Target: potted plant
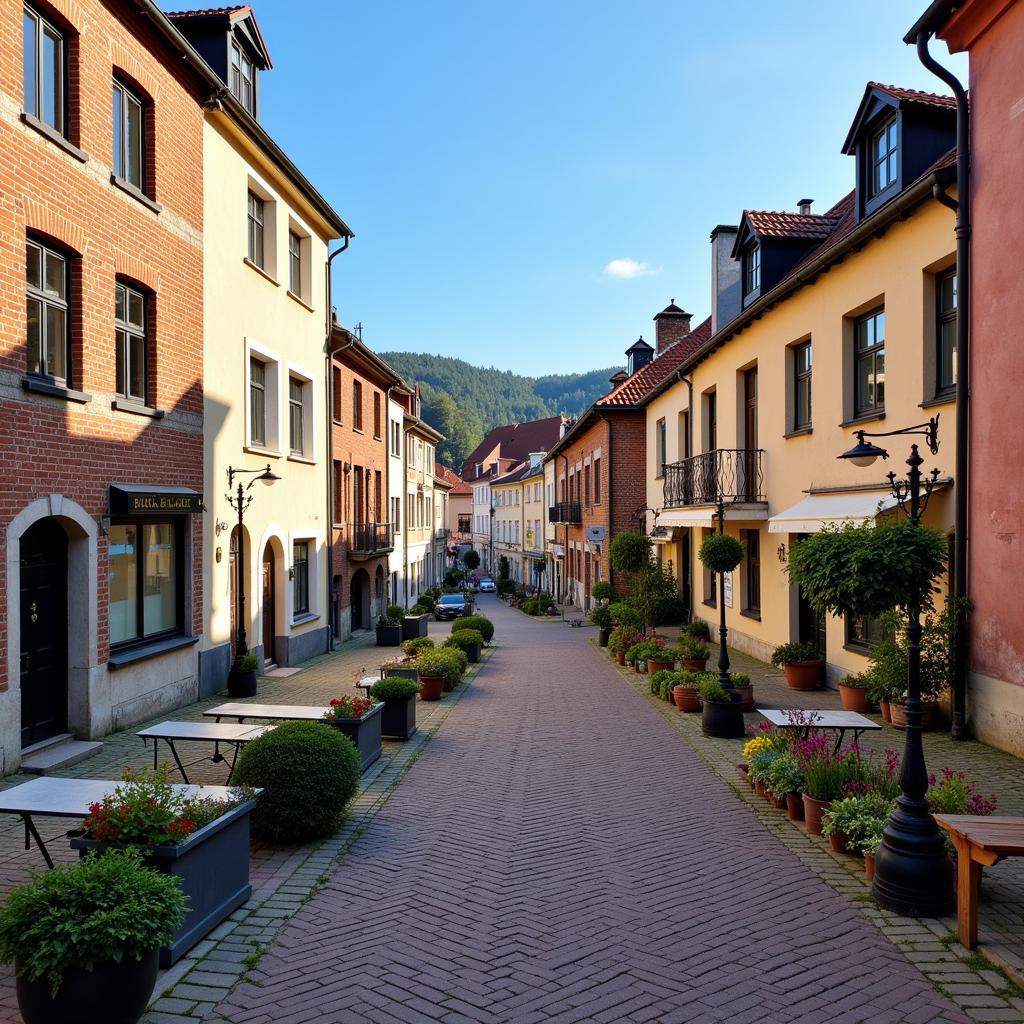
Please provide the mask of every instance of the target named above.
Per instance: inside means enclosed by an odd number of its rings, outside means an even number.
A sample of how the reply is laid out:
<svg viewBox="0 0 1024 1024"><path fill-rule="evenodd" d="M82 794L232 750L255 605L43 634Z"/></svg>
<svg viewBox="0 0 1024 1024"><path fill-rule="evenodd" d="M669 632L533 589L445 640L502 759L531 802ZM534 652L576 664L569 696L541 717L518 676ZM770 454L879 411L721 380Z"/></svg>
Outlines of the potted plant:
<svg viewBox="0 0 1024 1024"><path fill-rule="evenodd" d="M702 733L707 736L722 738L740 738L745 735L744 724L739 695L723 689L716 677L709 677L702 680L699 685L699 693L702 706Z"/></svg>
<svg viewBox="0 0 1024 1024"><path fill-rule="evenodd" d="M696 619L686 625L683 631L684 635L692 639L701 641L707 644L711 639L711 632L707 621Z"/></svg>
<svg viewBox="0 0 1024 1024"><path fill-rule="evenodd" d="M608 649L610 656L614 657L619 665L624 666L626 662L626 652L633 642L634 633L624 627L618 626L613 629L609 638Z"/></svg>
<svg viewBox="0 0 1024 1024"><path fill-rule="evenodd" d="M394 604L387 607L385 614L378 619L376 630L376 640L377 646L398 646L402 640L402 622L405 612L401 605Z"/></svg>
<svg viewBox="0 0 1024 1024"><path fill-rule="evenodd" d="M596 600L605 604L615 600L618 595L614 586L608 580L599 580L592 585L591 592L591 596Z"/></svg>
<svg viewBox="0 0 1024 1024"><path fill-rule="evenodd" d="M161 943L159 958L161 966L171 966L251 895L249 872L250 817L255 807L255 792L238 788L227 801L198 796L187 798L168 781L166 765L150 772L127 769L110 794L91 806L80 836L71 837L70 844L81 856L114 848L139 847L149 867L179 879L188 902L185 917L168 940Z"/></svg>
<svg viewBox="0 0 1024 1024"><path fill-rule="evenodd" d="M771 664L776 667L783 667L788 687L795 690L817 690L823 662L812 644L804 642L792 642L781 645L774 650L771 656Z"/></svg>
<svg viewBox="0 0 1024 1024"><path fill-rule="evenodd" d="M420 686L416 681L399 677L383 678L369 689L369 696L383 704L381 715L381 732L383 736L394 739L407 740L417 731L416 722L416 697L420 690Z"/></svg>
<svg viewBox="0 0 1024 1024"><path fill-rule="evenodd" d="M675 673L673 684L673 699L678 709L687 712L696 712L701 710L699 687L703 680L716 678L711 674L701 673L685 670Z"/></svg>
<svg viewBox="0 0 1024 1024"><path fill-rule="evenodd" d="M420 699L427 701L440 700L452 673L452 662L447 651L441 648L423 650L416 659L416 666L420 688ZM452 686L458 681L457 668L455 668L456 676Z"/></svg>
<svg viewBox="0 0 1024 1024"><path fill-rule="evenodd" d="M741 702L741 707L744 713L755 710L753 691L753 685L749 675L741 672L734 672L730 674L730 680L735 691L740 694Z"/></svg>
<svg viewBox="0 0 1024 1024"><path fill-rule="evenodd" d="M483 635L476 629L465 629L452 632L450 636L443 642L442 647L447 648L455 648L464 652L467 656L469 663L474 664L479 662L483 643Z"/></svg>
<svg viewBox="0 0 1024 1024"><path fill-rule="evenodd" d="M431 638L422 636L402 641L401 646L403 652L407 657L414 658L423 650L435 647L435 641Z"/></svg>
<svg viewBox="0 0 1024 1024"><path fill-rule="evenodd" d="M868 691L870 676L866 673L844 676L839 682L839 691L842 709L863 713L870 712L871 706Z"/></svg>
<svg viewBox="0 0 1024 1024"><path fill-rule="evenodd" d="M402 640L406 640L427 636L430 614L422 604L417 604L404 613L402 620Z"/></svg>
<svg viewBox="0 0 1024 1024"><path fill-rule="evenodd" d="M257 691L257 670L259 666L259 662L255 654L249 653L237 661L229 673L228 680L228 696L235 698L253 697Z"/></svg>
<svg viewBox="0 0 1024 1024"><path fill-rule="evenodd" d="M415 666L415 658L404 656L387 660L380 666L381 678L402 677L417 681L417 672Z"/></svg>
<svg viewBox="0 0 1024 1024"><path fill-rule="evenodd" d="M865 842L873 846L873 836L882 830L892 811L893 802L878 792L870 791L862 795L848 796L834 801L824 815L822 823L822 834L829 839L832 849L837 852L862 853Z"/></svg>
<svg viewBox="0 0 1024 1024"><path fill-rule="evenodd" d="M753 782L756 793L778 806L782 806L784 801L769 793L767 785L768 772L775 761L782 757L784 752L776 747L766 747L753 754L748 765L749 779Z"/></svg>
<svg viewBox="0 0 1024 1024"><path fill-rule="evenodd" d="M682 665L683 669L701 672L705 670L710 651L706 644L703 640L688 636L683 636L676 647L678 657Z"/></svg>
<svg viewBox="0 0 1024 1024"><path fill-rule="evenodd" d="M648 671L653 672L661 670L673 670L675 665L675 650L669 647L662 638L658 637L648 641L650 646L647 652L646 660Z"/></svg>
<svg viewBox="0 0 1024 1024"><path fill-rule="evenodd" d="M455 632L466 629L475 629L481 633L485 645L490 643L494 635L494 626L490 619L482 615L477 614L469 616L460 617L453 621L451 629Z"/></svg>
<svg viewBox="0 0 1024 1024"><path fill-rule="evenodd" d="M851 751L833 752L828 738L822 733L813 733L806 739L793 743L793 751L805 780L803 796L805 822L808 833L816 835L821 835L823 817L832 802L843 797L846 785L862 777L862 766L856 753Z"/></svg>
<svg viewBox="0 0 1024 1024"><path fill-rule="evenodd" d="M360 772L364 771L382 755L382 718L383 704L370 697L346 694L329 701L328 709L324 715L324 720L351 740L360 755Z"/></svg>
<svg viewBox="0 0 1024 1024"><path fill-rule="evenodd" d="M795 821L804 821L804 807L802 797L805 781L803 774L795 757L787 750L772 762L765 774L765 784L769 792L778 800L784 801L789 818Z"/></svg>
<svg viewBox="0 0 1024 1024"><path fill-rule="evenodd" d="M64 1024L75 1021L101 1021L105 1024L136 1024L145 1011L157 979L160 947L168 945L183 919L185 902L179 878L147 868L138 849L130 848L101 855L91 854L75 865L59 864L11 890L0 911L0 960L15 964L18 1005L26 1024Z"/></svg>
<svg viewBox="0 0 1024 1024"><path fill-rule="evenodd" d="M590 620L598 629L599 646L603 647L607 647L609 642L613 622L612 615L609 605L605 604L598 604L590 610L589 615Z"/></svg>

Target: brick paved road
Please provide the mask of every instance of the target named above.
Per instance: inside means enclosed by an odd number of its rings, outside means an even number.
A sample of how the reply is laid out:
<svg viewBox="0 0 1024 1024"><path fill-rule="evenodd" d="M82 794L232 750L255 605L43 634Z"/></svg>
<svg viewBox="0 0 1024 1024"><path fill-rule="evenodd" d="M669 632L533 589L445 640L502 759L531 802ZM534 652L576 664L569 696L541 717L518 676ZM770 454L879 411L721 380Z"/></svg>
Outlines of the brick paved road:
<svg viewBox="0 0 1024 1024"><path fill-rule="evenodd" d="M780 844L647 703L626 687L583 632L530 620L490 600L502 646L326 886L297 913L251 975L222 1002L215 1018L242 1024L442 1022L703 1022L967 1022L873 926L855 903L836 892Z"/></svg>

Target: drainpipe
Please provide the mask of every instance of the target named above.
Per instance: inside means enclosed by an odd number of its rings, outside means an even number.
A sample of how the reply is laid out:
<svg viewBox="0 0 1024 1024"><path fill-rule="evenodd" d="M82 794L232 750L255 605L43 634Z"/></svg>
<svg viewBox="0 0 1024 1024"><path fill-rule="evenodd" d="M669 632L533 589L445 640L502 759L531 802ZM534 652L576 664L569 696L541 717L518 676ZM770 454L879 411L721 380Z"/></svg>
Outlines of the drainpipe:
<svg viewBox="0 0 1024 1024"><path fill-rule="evenodd" d="M563 523L563 563L561 603L563 607L563 619L564 617L564 607L568 578L567 573L569 562L568 552L569 550L569 540L568 535L569 523ZM565 473L565 484L563 490L563 496L567 495L569 478L568 469L568 460L564 450L561 454L563 461ZM555 482L556 498L557 496L557 478Z"/></svg>
<svg viewBox="0 0 1024 1024"><path fill-rule="evenodd" d="M953 654L953 675L951 693L951 737L955 740L966 739L966 697L969 662L970 626L967 608L968 587L967 570L969 522L968 516L969 424L970 264L971 219L970 214L970 121L968 96L960 82L949 70L938 64L928 50L929 32L921 31L916 38L917 55L922 64L951 88L955 98L957 114L957 199L951 198L936 185L932 188L935 199L956 213L957 319L956 457L955 462L954 563L953 597L956 601Z"/></svg>
<svg viewBox="0 0 1024 1024"><path fill-rule="evenodd" d="M326 332L325 355L325 392L327 405L326 426L327 473L326 542L327 584L326 595L329 620L328 651L335 651L333 589L333 519L334 497L333 446L333 382L331 345L333 321L331 271L333 260L350 246L350 236L345 236L342 246L329 254L326 263Z"/></svg>

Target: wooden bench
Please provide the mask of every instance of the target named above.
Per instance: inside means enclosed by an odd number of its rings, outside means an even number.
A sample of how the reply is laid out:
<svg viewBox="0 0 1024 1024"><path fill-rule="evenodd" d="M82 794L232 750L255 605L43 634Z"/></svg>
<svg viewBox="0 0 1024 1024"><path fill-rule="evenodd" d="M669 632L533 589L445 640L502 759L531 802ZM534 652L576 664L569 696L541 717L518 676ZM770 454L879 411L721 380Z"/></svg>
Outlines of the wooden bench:
<svg viewBox="0 0 1024 1024"><path fill-rule="evenodd" d="M1004 817L957 815L934 815L937 824L948 832L957 852L957 909L959 942L966 948L975 949L977 945L977 924L980 884L983 867L991 866L1008 857L1024 855L1024 817Z"/></svg>

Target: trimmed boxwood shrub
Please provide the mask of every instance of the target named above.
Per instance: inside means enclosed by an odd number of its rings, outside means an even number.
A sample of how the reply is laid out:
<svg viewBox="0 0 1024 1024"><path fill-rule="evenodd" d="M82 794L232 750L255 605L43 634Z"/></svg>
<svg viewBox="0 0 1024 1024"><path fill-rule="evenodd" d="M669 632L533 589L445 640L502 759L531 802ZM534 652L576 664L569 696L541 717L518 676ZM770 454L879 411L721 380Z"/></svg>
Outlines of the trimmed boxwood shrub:
<svg viewBox="0 0 1024 1024"><path fill-rule="evenodd" d="M442 647L449 648L456 648L463 651L467 651L477 645L483 645L484 642L483 637L479 630L469 628L453 631L449 637L443 642Z"/></svg>
<svg viewBox="0 0 1024 1024"><path fill-rule="evenodd" d="M649 565L651 561L652 542L650 538L645 535L629 531L622 531L615 535L609 547L609 556L612 567L617 571L627 573L636 573Z"/></svg>
<svg viewBox="0 0 1024 1024"><path fill-rule="evenodd" d="M419 692L420 686L418 682L405 677L394 676L384 678L373 685L369 691L370 696L380 701L408 699Z"/></svg>
<svg viewBox="0 0 1024 1024"><path fill-rule="evenodd" d="M422 651L416 660L416 667L419 674L425 677L442 677L444 681L444 688L449 691L458 683L465 668L468 664L468 659L462 651L452 647L442 647Z"/></svg>
<svg viewBox="0 0 1024 1024"><path fill-rule="evenodd" d="M387 607L385 617L390 620L396 620L399 625L406 614L405 608L399 604L392 604Z"/></svg>
<svg viewBox="0 0 1024 1024"><path fill-rule="evenodd" d="M706 537L699 548L699 558L702 563L709 571L717 573L732 572L741 562L744 556L744 551L741 541L727 534L714 533Z"/></svg>
<svg viewBox="0 0 1024 1024"><path fill-rule="evenodd" d="M401 644L401 648L405 654L414 657L419 654L422 650L435 647L435 641L429 637L417 637L405 641Z"/></svg>
<svg viewBox="0 0 1024 1024"><path fill-rule="evenodd" d="M357 790L360 773L360 757L353 743L334 727L317 722L284 722L246 744L239 755L233 778L234 784L265 788L252 814L252 832L258 838L281 842L299 842L331 835L341 823L347 804Z"/></svg>
<svg viewBox="0 0 1024 1024"><path fill-rule="evenodd" d="M430 612L434 611L436 600L430 595L425 593L418 598L418 604L427 611Z"/></svg>
<svg viewBox="0 0 1024 1024"><path fill-rule="evenodd" d="M492 622L484 616L480 615L473 615L469 616L463 616L453 621L452 630L454 632L466 629L474 629L479 631L482 635L485 642L489 643L493 637L494 633L494 627Z"/></svg>

